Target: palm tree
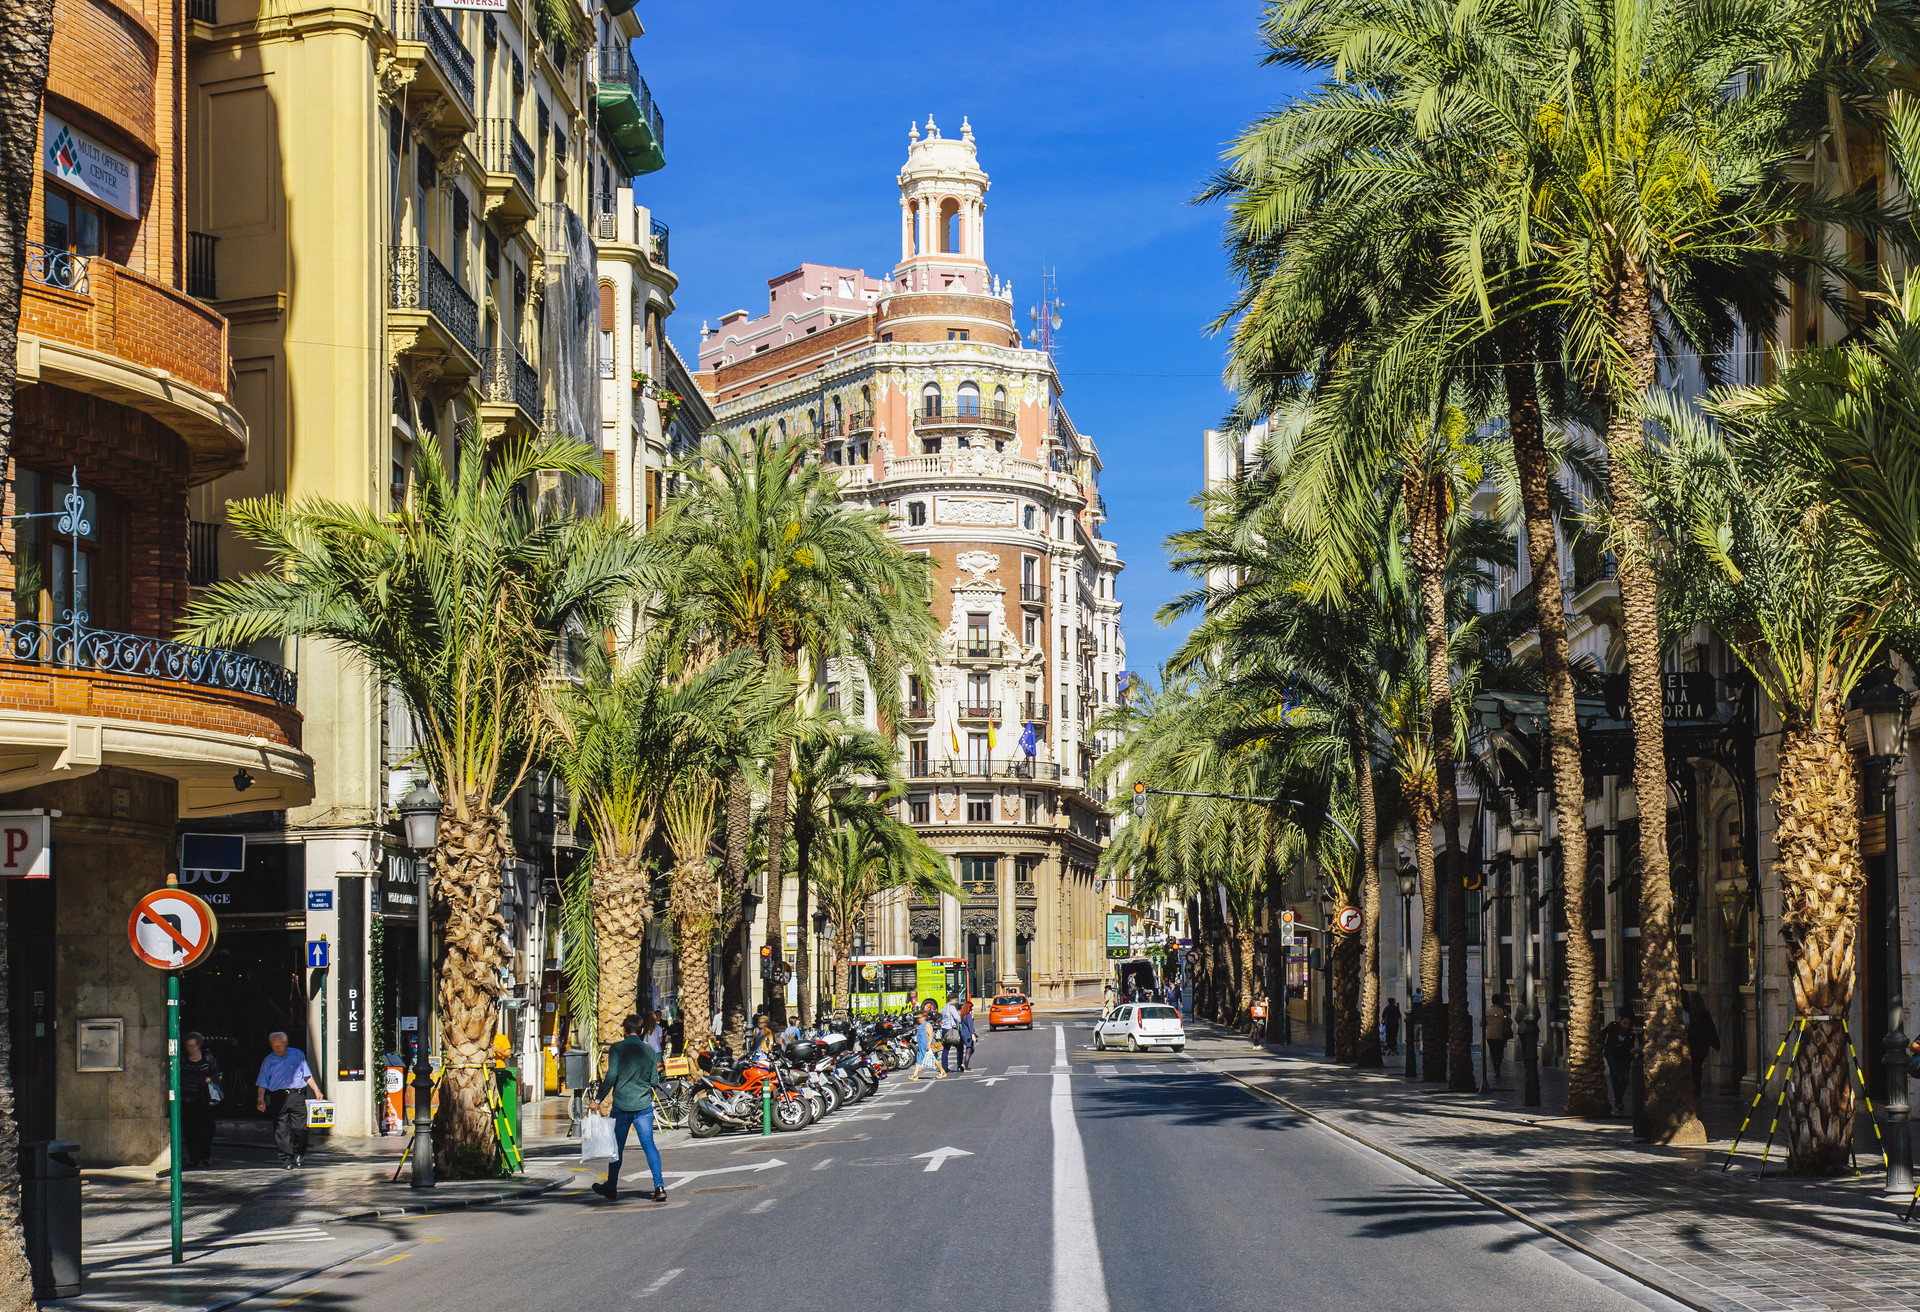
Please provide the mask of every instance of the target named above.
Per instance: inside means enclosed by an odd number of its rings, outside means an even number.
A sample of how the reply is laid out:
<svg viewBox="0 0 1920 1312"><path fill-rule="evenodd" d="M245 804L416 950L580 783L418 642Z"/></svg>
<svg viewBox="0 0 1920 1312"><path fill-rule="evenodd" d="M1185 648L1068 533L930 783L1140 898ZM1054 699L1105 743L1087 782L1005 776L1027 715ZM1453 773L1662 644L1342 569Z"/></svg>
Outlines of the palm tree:
<svg viewBox="0 0 1920 1312"><path fill-rule="evenodd" d="M444 928L437 997L447 1061L434 1147L438 1168L450 1175L488 1169L494 1143L485 1072L495 1023L501 964L500 873L514 853L502 800L516 788L552 731L538 710L539 692L570 636L598 632L644 579L636 538L608 517L573 518L532 497L527 487L539 474L597 476L600 453L581 443L545 438L512 443L489 459L480 441L465 441L458 471L447 470L435 443L420 445L406 502L393 513L316 498L290 502L271 496L231 504L228 522L268 553L272 572L222 582L192 603L181 631L187 641L238 648L269 635L316 637L358 657L371 679L396 691L418 727L420 764L445 800L439 839L432 858L434 917Z"/></svg>
<svg viewBox="0 0 1920 1312"><path fill-rule="evenodd" d="M844 724L835 712L820 712L817 692L803 696L801 725L791 737L794 753L792 774L792 830L798 898L796 921L799 929L796 980L800 1024L806 1025L814 1011L810 994L812 955L809 937L809 898L814 850L825 834L860 819L875 820L886 812L880 797L893 794L898 772L898 750L891 741L872 731Z"/></svg>
<svg viewBox="0 0 1920 1312"><path fill-rule="evenodd" d="M830 662L865 677L884 718L898 716L902 675L909 670L925 675L935 626L930 609L927 558L907 554L885 534L886 512L857 510L841 502L836 477L807 457L807 440L777 441L760 431L743 444L717 441L680 471L687 484L649 537L657 558L672 575L673 615L683 631L703 631L719 648L751 648L772 668L798 672L803 655L819 670ZM780 956L792 746L785 738L775 743L768 784L767 865L767 944ZM728 829L733 834L747 796L736 787L729 795ZM770 994L770 1009L783 1020L784 998Z"/></svg>
<svg viewBox="0 0 1920 1312"><path fill-rule="evenodd" d="M1844 1024L1853 997L1864 872L1860 851L1855 758L1847 743L1846 702L1896 621L1913 624L1912 592L1894 586L1849 513L1822 500L1821 484L1779 454L1794 441L1784 430L1799 423L1809 380L1831 370L1836 350L1799 362L1774 386L1720 397L1708 410L1723 425L1712 431L1695 412L1670 403L1649 408L1666 432L1665 449L1640 473L1650 525L1668 547L1660 563L1669 632L1708 622L1753 676L1782 719L1778 782L1773 797L1782 936L1789 955L1795 1010L1806 1027L1794 1050L1788 1109L1788 1169L1798 1175L1834 1175L1850 1169L1855 1097Z"/></svg>
<svg viewBox="0 0 1920 1312"><path fill-rule="evenodd" d="M964 899L965 892L951 874L948 859L925 843L909 825L885 813L865 814L822 836L810 873L814 893L833 925L834 991L837 996L849 996L848 966L852 956L856 925L863 921L875 897L898 889L929 899L941 894Z"/></svg>
<svg viewBox="0 0 1920 1312"><path fill-rule="evenodd" d="M709 952L721 909L710 852L717 818L719 788L706 770L696 767L684 771L671 782L663 807L669 843L676 860L670 882L669 908L673 921L681 987L680 1000L685 1049L694 1055L709 1049L712 1034L710 1006Z"/></svg>
<svg viewBox="0 0 1920 1312"><path fill-rule="evenodd" d="M678 775L706 761L725 741L734 725L763 721L777 710L769 700L786 692L783 684L769 682L751 653L735 652L707 665L684 668L685 654L662 633L639 642L635 658L617 665L598 648L591 648L586 679L551 691L544 707L553 727L549 753L565 779L576 819L584 815L591 842L590 884L598 1025L598 1049L619 1040L622 1019L636 1006L643 941L653 914L653 887L647 857L667 788Z"/></svg>

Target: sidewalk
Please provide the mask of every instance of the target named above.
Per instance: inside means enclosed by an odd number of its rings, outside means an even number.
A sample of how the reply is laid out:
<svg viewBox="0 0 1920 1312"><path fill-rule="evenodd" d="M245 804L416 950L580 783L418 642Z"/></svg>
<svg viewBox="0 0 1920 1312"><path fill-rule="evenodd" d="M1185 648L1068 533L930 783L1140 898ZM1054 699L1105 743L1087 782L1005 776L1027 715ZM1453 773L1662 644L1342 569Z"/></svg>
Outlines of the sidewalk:
<svg viewBox="0 0 1920 1312"><path fill-rule="evenodd" d="M1329 1063L1317 1046L1256 1048L1232 1032L1194 1020L1190 1053L1210 1060L1211 1068L1567 1243L1688 1306L1710 1312L1777 1312L1786 1308L1874 1312L1920 1309L1920 1222L1908 1227L1879 1195L1880 1158L1862 1153L1860 1177L1806 1183L1759 1171L1761 1143L1744 1144L1731 1171L1723 1172L1737 1099L1711 1099L1706 1120L1716 1140L1706 1149L1660 1148L1635 1141L1628 1121L1590 1122L1562 1118L1550 1097L1542 1108L1519 1108L1515 1090L1494 1097L1438 1092L1440 1086L1408 1082L1401 1071L1361 1071ZM1381 1217L1383 1226L1397 1227L1420 1217ZM1507 1081L1517 1088L1519 1075L1509 1066Z"/></svg>
<svg viewBox="0 0 1920 1312"><path fill-rule="evenodd" d="M431 1191L414 1191L409 1184L410 1167L394 1180L407 1138L330 1139L306 1156L303 1168L289 1172L278 1167L269 1131L249 1123L223 1124L216 1140L216 1168L185 1174L183 1221L187 1261L180 1267L171 1266L168 1178L142 1179L127 1171L86 1173L82 1185L83 1295L45 1306L107 1310L221 1308L377 1250L392 1242L392 1225L341 1226L347 1222L389 1221L405 1214L526 1201L585 1178L573 1169L578 1147L566 1138L568 1119L565 1099L544 1099L523 1109L524 1171L518 1178L440 1183ZM682 1130L658 1137L663 1147L686 1135Z"/></svg>

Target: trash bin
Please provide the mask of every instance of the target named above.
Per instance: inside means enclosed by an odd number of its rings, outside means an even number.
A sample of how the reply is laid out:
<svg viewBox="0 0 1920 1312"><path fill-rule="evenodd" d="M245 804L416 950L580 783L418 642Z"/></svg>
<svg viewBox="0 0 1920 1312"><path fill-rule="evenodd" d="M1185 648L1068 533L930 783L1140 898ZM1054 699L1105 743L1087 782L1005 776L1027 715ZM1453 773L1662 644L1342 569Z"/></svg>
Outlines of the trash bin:
<svg viewBox="0 0 1920 1312"><path fill-rule="evenodd" d="M81 1180L77 1157L81 1145L75 1142L55 1140L24 1144L20 1160L22 1180L22 1224L35 1297L44 1300L78 1296L81 1292Z"/></svg>
<svg viewBox="0 0 1920 1312"><path fill-rule="evenodd" d="M566 1051L565 1058L565 1085L568 1090L573 1091L584 1089L588 1081L587 1050L574 1048Z"/></svg>

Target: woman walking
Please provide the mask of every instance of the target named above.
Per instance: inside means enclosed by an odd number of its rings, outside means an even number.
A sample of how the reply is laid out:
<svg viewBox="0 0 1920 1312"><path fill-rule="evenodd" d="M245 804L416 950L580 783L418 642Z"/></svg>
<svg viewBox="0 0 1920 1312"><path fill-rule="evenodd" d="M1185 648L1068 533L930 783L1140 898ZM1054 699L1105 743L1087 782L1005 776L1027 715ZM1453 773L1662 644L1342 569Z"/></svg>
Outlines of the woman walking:
<svg viewBox="0 0 1920 1312"><path fill-rule="evenodd" d="M190 1032L182 1038L181 1089L181 1111L184 1146L183 1169L211 1167L215 1126L214 1107L223 1097L220 1068L206 1048L204 1037L199 1032Z"/></svg>
<svg viewBox="0 0 1920 1312"><path fill-rule="evenodd" d="M976 1040L976 1030L973 1016L974 1004L969 996L960 1009L960 1027L962 1042L960 1060L960 1068L962 1072L970 1071Z"/></svg>

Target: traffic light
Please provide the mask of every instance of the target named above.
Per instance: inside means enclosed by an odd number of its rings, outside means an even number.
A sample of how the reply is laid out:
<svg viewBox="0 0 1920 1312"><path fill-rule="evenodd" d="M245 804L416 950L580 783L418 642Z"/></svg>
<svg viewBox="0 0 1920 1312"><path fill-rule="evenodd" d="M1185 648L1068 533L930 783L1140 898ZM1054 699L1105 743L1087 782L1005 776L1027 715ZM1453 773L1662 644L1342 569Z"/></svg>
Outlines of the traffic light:
<svg viewBox="0 0 1920 1312"><path fill-rule="evenodd" d="M769 980L772 974L773 962L773 950L771 944L762 944L760 948L760 977L764 980Z"/></svg>
<svg viewBox="0 0 1920 1312"><path fill-rule="evenodd" d="M1132 807L1135 817L1144 816L1146 805L1146 786L1144 782L1136 782L1133 787L1134 794Z"/></svg>

